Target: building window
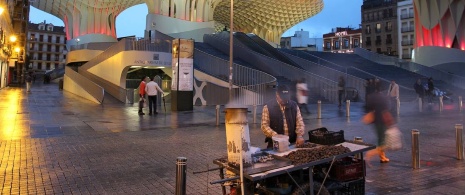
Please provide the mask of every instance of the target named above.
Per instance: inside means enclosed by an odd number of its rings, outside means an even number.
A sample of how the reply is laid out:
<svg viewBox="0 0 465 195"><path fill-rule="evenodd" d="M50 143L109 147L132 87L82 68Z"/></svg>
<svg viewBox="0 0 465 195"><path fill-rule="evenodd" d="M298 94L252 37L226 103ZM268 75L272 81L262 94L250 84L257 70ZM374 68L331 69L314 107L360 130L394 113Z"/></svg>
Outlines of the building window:
<svg viewBox="0 0 465 195"><path fill-rule="evenodd" d="M393 8L389 9L389 17L393 17L393 9L391 9Z"/></svg>
<svg viewBox="0 0 465 195"><path fill-rule="evenodd" d="M387 34L386 39L386 43L388 44L392 44L392 39L391 34Z"/></svg>
<svg viewBox="0 0 465 195"><path fill-rule="evenodd" d="M37 69L42 70L42 63L38 63L37 65Z"/></svg>
<svg viewBox="0 0 465 195"><path fill-rule="evenodd" d="M340 45L339 41L335 41L334 43L334 47L335 49L339 49L340 48L339 43Z"/></svg>
<svg viewBox="0 0 465 195"><path fill-rule="evenodd" d="M59 52L60 51L60 47L61 46L57 45L55 47L55 52Z"/></svg>
<svg viewBox="0 0 465 195"><path fill-rule="evenodd" d="M344 44L343 42L344 45L342 46L346 49L349 48L349 40L348 39L344 39Z"/></svg>
<svg viewBox="0 0 465 195"><path fill-rule="evenodd" d="M51 69L50 65L51 67L50 63L46 63L46 70L50 70Z"/></svg>
<svg viewBox="0 0 465 195"><path fill-rule="evenodd" d="M366 25L366 34L370 34L371 33L371 29L370 25Z"/></svg>
<svg viewBox="0 0 465 195"><path fill-rule="evenodd" d="M52 41L52 36L48 36L48 42L51 43Z"/></svg>
<svg viewBox="0 0 465 195"><path fill-rule="evenodd" d="M60 37L56 37L56 43L60 43Z"/></svg>
<svg viewBox="0 0 465 195"><path fill-rule="evenodd" d="M45 41L44 40L43 41L44 37L43 35L39 35L39 41L41 42Z"/></svg>
<svg viewBox="0 0 465 195"><path fill-rule="evenodd" d="M47 27L47 31L53 31L53 26L49 25Z"/></svg>
<svg viewBox="0 0 465 195"><path fill-rule="evenodd" d="M375 39L376 45L380 45L381 43L381 37L380 36L376 36L376 41Z"/></svg>
<svg viewBox="0 0 465 195"><path fill-rule="evenodd" d="M38 28L40 30L45 30L45 25L39 25Z"/></svg>
<svg viewBox="0 0 465 195"><path fill-rule="evenodd" d="M369 13L370 22L371 21L373 20L373 13Z"/></svg>
<svg viewBox="0 0 465 195"><path fill-rule="evenodd" d="M365 13L363 19L364 17L364 21L368 21L368 14Z"/></svg>
<svg viewBox="0 0 465 195"><path fill-rule="evenodd" d="M381 31L381 25L382 24L378 23L376 25L376 33L380 33Z"/></svg>
<svg viewBox="0 0 465 195"><path fill-rule="evenodd" d="M368 46L371 46L371 37L366 37L366 42L364 43Z"/></svg>
<svg viewBox="0 0 465 195"><path fill-rule="evenodd" d="M386 31L389 31L387 32L392 31L392 25L391 21L387 21L389 22L386 22Z"/></svg>
<svg viewBox="0 0 465 195"><path fill-rule="evenodd" d="M353 42L353 46L354 48L358 48L359 46L359 39L354 39Z"/></svg>
<svg viewBox="0 0 465 195"><path fill-rule="evenodd" d="M36 37L35 39L35 34L30 34L30 40L31 40L35 41Z"/></svg>
<svg viewBox="0 0 465 195"><path fill-rule="evenodd" d="M330 42L326 42L326 49L331 49L331 47Z"/></svg>
<svg viewBox="0 0 465 195"><path fill-rule="evenodd" d="M38 52L39 51L43 51L43 44L39 44Z"/></svg>
<svg viewBox="0 0 465 195"><path fill-rule="evenodd" d="M377 53L381 54L381 48L377 48L376 52L377 50Z"/></svg>

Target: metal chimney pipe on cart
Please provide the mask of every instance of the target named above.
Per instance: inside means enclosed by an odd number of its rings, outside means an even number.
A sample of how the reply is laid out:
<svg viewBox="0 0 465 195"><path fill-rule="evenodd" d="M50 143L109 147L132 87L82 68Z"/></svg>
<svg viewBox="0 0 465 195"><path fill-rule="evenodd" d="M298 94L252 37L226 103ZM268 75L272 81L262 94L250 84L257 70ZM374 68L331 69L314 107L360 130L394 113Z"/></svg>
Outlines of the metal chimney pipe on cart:
<svg viewBox="0 0 465 195"><path fill-rule="evenodd" d="M176 161L176 192L175 190L176 195L185 195L186 193L186 171L187 171L186 167L187 163L187 158L183 157L178 157Z"/></svg>
<svg viewBox="0 0 465 195"><path fill-rule="evenodd" d="M463 160L464 155L463 144L463 125L461 124L457 124L455 125L456 133L456 137L457 159L459 160Z"/></svg>
<svg viewBox="0 0 465 195"><path fill-rule="evenodd" d="M420 134L419 130L415 129L414 128L411 132L412 138L412 165L413 169L419 169L420 167L420 160L419 143L419 134Z"/></svg>
<svg viewBox="0 0 465 195"><path fill-rule="evenodd" d="M239 107L227 106L226 109L225 120L226 132L226 136L228 155L228 161L240 165L240 171L241 191L244 192L243 179L243 168L244 164L248 165L252 164L252 157L250 149L250 139L248 123L247 118L247 107Z"/></svg>
<svg viewBox="0 0 465 195"><path fill-rule="evenodd" d="M317 119L321 119L321 102L319 99L317 102Z"/></svg>

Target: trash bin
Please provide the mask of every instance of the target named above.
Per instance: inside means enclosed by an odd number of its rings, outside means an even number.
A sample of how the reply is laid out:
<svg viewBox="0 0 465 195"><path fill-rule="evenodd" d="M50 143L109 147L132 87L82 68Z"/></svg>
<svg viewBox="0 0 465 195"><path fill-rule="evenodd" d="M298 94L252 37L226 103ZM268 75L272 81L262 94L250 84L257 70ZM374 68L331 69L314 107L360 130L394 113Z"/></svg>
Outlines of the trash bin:
<svg viewBox="0 0 465 195"><path fill-rule="evenodd" d="M59 81L59 85L57 86L59 86L59 90L63 90L63 79L60 79Z"/></svg>

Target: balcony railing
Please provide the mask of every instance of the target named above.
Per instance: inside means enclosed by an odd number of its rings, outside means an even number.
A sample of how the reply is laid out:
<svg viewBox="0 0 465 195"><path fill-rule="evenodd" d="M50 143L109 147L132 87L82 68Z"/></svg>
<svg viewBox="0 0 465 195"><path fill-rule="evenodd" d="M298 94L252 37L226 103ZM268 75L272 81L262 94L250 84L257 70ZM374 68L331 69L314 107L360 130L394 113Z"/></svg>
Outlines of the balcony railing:
<svg viewBox="0 0 465 195"><path fill-rule="evenodd" d="M403 53L402 55L402 59L411 59L411 54L407 53Z"/></svg>
<svg viewBox="0 0 465 195"><path fill-rule="evenodd" d="M391 32L392 31L392 27L385 27L385 31L387 32Z"/></svg>
<svg viewBox="0 0 465 195"><path fill-rule="evenodd" d="M413 45L413 40L402 40L401 43L402 47L403 46Z"/></svg>
<svg viewBox="0 0 465 195"><path fill-rule="evenodd" d="M414 17L413 13L409 13L407 14L403 14L401 15L401 19L405 19L412 18Z"/></svg>
<svg viewBox="0 0 465 195"><path fill-rule="evenodd" d="M414 27L413 26L409 26L407 27L402 27L401 30L402 33L407 32L413 32L414 31Z"/></svg>

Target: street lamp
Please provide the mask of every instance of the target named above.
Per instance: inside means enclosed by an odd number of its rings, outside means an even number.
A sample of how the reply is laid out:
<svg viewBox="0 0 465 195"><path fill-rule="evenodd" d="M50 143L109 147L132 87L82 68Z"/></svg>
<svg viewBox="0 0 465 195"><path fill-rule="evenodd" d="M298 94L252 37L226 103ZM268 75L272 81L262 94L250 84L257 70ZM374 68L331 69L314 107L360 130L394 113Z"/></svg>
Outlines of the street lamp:
<svg viewBox="0 0 465 195"><path fill-rule="evenodd" d="M14 43L15 41L16 43L17 37L15 35L11 35L10 38L10 42Z"/></svg>
<svg viewBox="0 0 465 195"><path fill-rule="evenodd" d="M233 37L233 32L234 26L233 28L233 23L234 7L233 9L234 4L234 0L230 0L230 49L229 68L229 103L232 103L233 97L232 91L233 83L232 81L233 77Z"/></svg>
<svg viewBox="0 0 465 195"><path fill-rule="evenodd" d="M76 40L76 49L78 49L78 45L80 41L80 39L78 37Z"/></svg>

